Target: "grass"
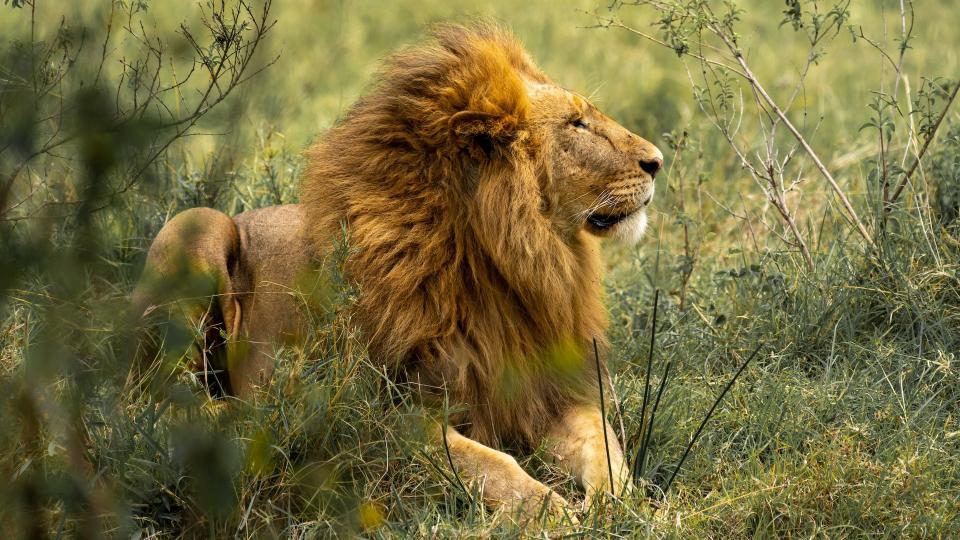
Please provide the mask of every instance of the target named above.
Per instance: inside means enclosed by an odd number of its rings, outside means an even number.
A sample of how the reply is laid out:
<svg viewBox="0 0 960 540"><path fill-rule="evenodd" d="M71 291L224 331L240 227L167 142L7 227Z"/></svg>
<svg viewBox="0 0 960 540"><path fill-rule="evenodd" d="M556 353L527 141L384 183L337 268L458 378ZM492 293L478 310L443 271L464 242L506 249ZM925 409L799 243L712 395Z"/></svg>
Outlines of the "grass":
<svg viewBox="0 0 960 540"><path fill-rule="evenodd" d="M141 183L96 213L53 214L47 204L83 190L82 147L38 162L19 178L12 192L28 202L3 218L0 245L0 430L8 435L0 441L0 529L4 536L311 536L432 537L522 534L508 518L485 511L449 471L442 450L426 444L419 407L376 368L342 317L353 293L346 281L335 281L306 346L283 348L274 384L251 404L210 401L199 376L183 369L163 388L143 388L126 377L136 342L122 313L149 239L173 213L202 203L230 212L296 200L301 151L361 94L385 53L420 39L423 26L438 20L492 17L514 28L547 73L567 86L588 94L611 116L657 143L667 156L648 236L636 249L608 248L607 302L611 310L612 371L617 409L606 411L634 457L647 439L642 491L586 510L573 534L618 537L951 537L960 528L960 249L955 196L959 191L957 109L949 114L904 207L896 209L873 254L845 226L839 206L811 166L802 169L802 193L790 195L816 264L813 271L777 237L777 219L724 140L698 111L682 59L625 31L586 28L609 14L605 4L591 1L470 4L429 0L384 3L319 0L275 5L277 25L257 58L280 60L206 117L195 135L178 140ZM869 44L840 33L811 73L796 116L805 119L805 132L873 230L877 230L876 198L877 132L859 128L870 119L871 90L891 89L891 68ZM778 24L784 6L776 2L742 2L741 36L753 68L778 100L788 95L807 51L794 33ZM914 96L923 76L957 77L960 45L948 1L916 4L916 33L904 67ZM900 23L897 2L864 1L853 3L851 24L895 52ZM107 8L91 1L73 6L38 4L37 37L50 40L63 9L73 27L101 28ZM195 24L192 2L150 4L146 23L171 32L182 19ZM760 343L764 346L719 404L666 494L662 493L705 413ZM572 500L581 500L577 487L535 453L521 462ZM0 7L0 36L29 41L28 8ZM166 336L164 361L180 368L194 329L174 327ZM654 34L655 13L623 6L615 15ZM763 142L755 121L747 117L741 137L755 150ZM640 431L654 399L659 400L651 431ZM658 389L669 362L670 372L661 397L644 388ZM658 288L656 340L652 342L653 302ZM9 117L0 117L0 134L14 131ZM128 38L115 45L121 54L135 49ZM120 75L116 63L105 67L112 83ZM898 136L905 134L906 117L897 117ZM934 204L932 214L921 213L928 195Z"/></svg>

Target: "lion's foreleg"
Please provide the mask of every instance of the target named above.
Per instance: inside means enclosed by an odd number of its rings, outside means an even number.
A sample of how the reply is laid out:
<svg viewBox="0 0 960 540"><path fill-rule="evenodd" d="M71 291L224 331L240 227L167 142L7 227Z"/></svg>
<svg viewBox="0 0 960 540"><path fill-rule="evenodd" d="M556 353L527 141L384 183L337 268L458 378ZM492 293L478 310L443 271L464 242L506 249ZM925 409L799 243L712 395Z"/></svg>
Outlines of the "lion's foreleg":
<svg viewBox="0 0 960 540"><path fill-rule="evenodd" d="M586 490L587 504L599 493L608 491L619 497L632 488L628 466L614 431L602 417L599 407L591 405L581 405L569 409L561 416L547 434L547 454L557 465L579 480ZM604 436L604 428L606 432L606 443Z"/></svg>
<svg viewBox="0 0 960 540"><path fill-rule="evenodd" d="M465 484L478 487L486 506L493 509L502 508L524 519L535 518L543 511L550 518L557 519L567 515L571 521L575 521L567 501L544 484L534 479L522 469L513 457L505 453L495 450L464 436L452 427L443 428L437 425L437 435L445 433L445 441L437 441L441 444L445 444L456 473Z"/></svg>

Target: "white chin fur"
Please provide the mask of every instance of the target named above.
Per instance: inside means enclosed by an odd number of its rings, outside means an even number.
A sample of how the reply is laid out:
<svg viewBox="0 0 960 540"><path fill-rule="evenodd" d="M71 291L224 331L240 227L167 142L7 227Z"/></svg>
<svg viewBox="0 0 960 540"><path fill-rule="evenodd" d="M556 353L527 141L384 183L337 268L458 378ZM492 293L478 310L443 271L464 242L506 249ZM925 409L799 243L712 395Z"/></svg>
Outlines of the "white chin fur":
<svg viewBox="0 0 960 540"><path fill-rule="evenodd" d="M641 209L615 226L610 237L619 243L630 246L634 245L640 241L646 231L648 218L647 220L646 209Z"/></svg>

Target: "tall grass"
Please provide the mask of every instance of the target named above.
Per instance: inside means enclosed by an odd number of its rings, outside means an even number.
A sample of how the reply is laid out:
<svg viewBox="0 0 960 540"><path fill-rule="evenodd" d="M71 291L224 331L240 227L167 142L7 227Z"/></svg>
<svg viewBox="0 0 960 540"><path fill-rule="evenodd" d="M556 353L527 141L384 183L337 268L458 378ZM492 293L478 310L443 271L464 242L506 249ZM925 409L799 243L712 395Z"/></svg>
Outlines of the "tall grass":
<svg viewBox="0 0 960 540"><path fill-rule="evenodd" d="M172 214L194 205L211 205L231 213L296 200L302 148L333 122L364 89L383 54L421 38L424 26L438 20L492 17L513 28L547 72L564 85L590 95L605 112L656 143L667 154L648 237L637 249L608 248L607 300L611 317L613 417L619 416L641 490L591 506L581 516L577 535L701 537L780 536L950 536L960 529L960 219L960 132L957 108L950 109L897 204L883 205L884 185L904 177L960 73L960 43L949 2L904 3L915 16L907 49L899 46L904 26L898 1L854 1L842 26L810 67L790 116L852 202L877 246L871 249L844 220L845 211L812 163L798 159L784 199L810 252L809 263L713 118L702 111L704 85L731 97L729 110L743 117L733 141L754 156L770 147L792 149L789 137L765 138L765 121L744 81L700 77L698 62L606 22L611 18L669 44L669 6L695 9L699 2L492 2L482 5L434 0L348 3L319 0L273 5L275 25L252 61L270 67L206 114L186 136L178 137L126 191L123 174L154 144L151 115L106 139L96 120L111 110L115 93L87 93L71 78L49 95L87 107L67 108L70 126L88 126L76 143L31 162L0 197L0 425L0 530L3 536L322 536L435 537L521 534L508 518L487 512L450 469L442 448L428 442L419 405L369 358L346 317L354 293L347 278L335 271L321 298L306 298L314 327L305 346L281 346L273 385L248 403L211 399L201 374L189 369L197 328L175 323L162 332L162 356L172 375L165 385L148 386L128 377L139 342L125 308L148 241ZM96 73L112 4L8 3L0 7L0 33L5 41L0 72L0 169L5 180L21 156L33 82L24 72L56 77L56 63L24 64L23 50L86 51L75 60L77 73ZM790 98L810 50L806 34L790 25L791 9L809 17L813 3L743 1L734 30L751 68L777 103ZM163 38L179 63L193 50L171 36L181 22L197 36L202 28L194 2L146 3L130 28ZM100 79L114 89L140 46L117 18ZM578 488L536 453L520 462L571 500L582 500Z"/></svg>

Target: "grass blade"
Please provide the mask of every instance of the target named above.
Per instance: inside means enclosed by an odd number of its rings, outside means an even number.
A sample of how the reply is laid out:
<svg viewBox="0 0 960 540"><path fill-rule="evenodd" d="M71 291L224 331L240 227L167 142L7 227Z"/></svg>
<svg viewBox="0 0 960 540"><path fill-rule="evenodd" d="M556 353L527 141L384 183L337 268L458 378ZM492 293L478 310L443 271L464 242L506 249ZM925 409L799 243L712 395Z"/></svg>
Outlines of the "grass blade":
<svg viewBox="0 0 960 540"><path fill-rule="evenodd" d="M727 384L714 402L688 444L685 450L673 471L663 490L664 497L667 494L675 478L689 454L691 449L698 439L707 423L712 416L716 408L747 366L760 351L764 343L760 343L757 347L749 356Z"/></svg>
<svg viewBox="0 0 960 540"><path fill-rule="evenodd" d="M610 490L613 495L614 483L607 430L605 404L602 375L596 338L593 341L600 399L601 419L607 463Z"/></svg>
<svg viewBox="0 0 960 540"><path fill-rule="evenodd" d="M634 464L635 469L639 465L641 472L646 455L647 448L643 441L648 438L646 431L650 428L646 423L646 412L650 391L650 375L652 368L657 327L657 319L660 291L658 287L655 291L653 307L651 332L648 359L645 377L644 390L642 401L640 422L641 426L640 438L641 444L637 459Z"/></svg>
<svg viewBox="0 0 960 540"><path fill-rule="evenodd" d="M454 464L447 439L447 430L449 425L448 406L449 408L448 398L445 394L444 401L444 421L442 427L442 440L445 453L447 460L457 484L463 492L466 497L469 504L473 507L474 503L470 493L461 479Z"/></svg>
<svg viewBox="0 0 960 540"><path fill-rule="evenodd" d="M670 370L672 366L672 362L668 362L664 370L657 392L656 397L652 406L649 420L647 425L645 438L642 443L641 450L643 453L639 461L636 465L639 471L638 475L642 477L645 467L645 461L646 453L649 447L655 420L655 414L657 410L668 379Z"/></svg>

